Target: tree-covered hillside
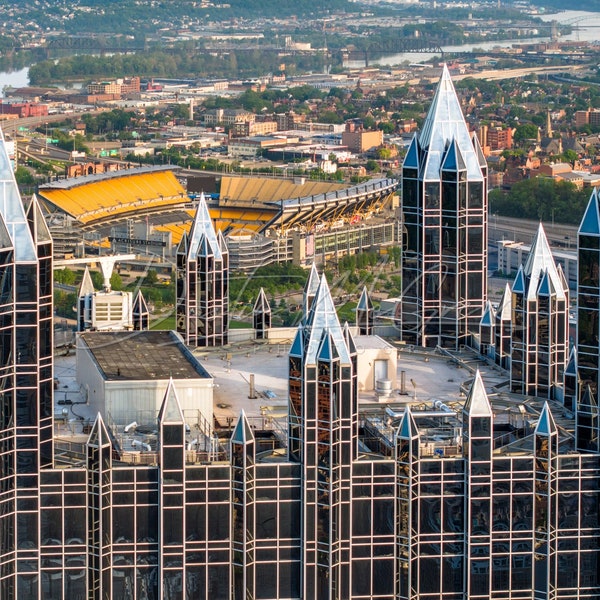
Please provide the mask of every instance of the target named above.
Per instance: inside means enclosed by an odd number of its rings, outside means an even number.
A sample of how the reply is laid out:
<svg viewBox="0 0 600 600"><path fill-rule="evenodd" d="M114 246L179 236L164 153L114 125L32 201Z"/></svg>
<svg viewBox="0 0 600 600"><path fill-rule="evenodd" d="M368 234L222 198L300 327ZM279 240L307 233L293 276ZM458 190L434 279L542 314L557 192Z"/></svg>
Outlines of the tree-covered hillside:
<svg viewBox="0 0 600 600"><path fill-rule="evenodd" d="M120 0L108 2L104 0L76 0L70 3L63 0L43 0L33 3L17 0L10 5L20 6L29 19L44 30L62 30L69 34L80 34L88 32L117 34L122 33L137 36L154 33L159 30L166 31L170 28L175 32L198 23L221 22L231 19L233 25L241 20L263 18L269 19L297 17L301 18L320 17L336 12L357 12L357 5L346 0L324 0L318 3L289 0L230 0L203 4L195 0ZM0 16L3 11L0 5Z"/></svg>

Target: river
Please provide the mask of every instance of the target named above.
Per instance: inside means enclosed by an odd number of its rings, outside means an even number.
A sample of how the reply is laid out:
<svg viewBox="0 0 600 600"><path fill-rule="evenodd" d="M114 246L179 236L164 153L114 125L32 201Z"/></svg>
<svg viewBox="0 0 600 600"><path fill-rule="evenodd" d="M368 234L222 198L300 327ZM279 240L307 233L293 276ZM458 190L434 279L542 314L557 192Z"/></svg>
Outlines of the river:
<svg viewBox="0 0 600 600"><path fill-rule="evenodd" d="M593 42L600 40L600 12L574 11L570 10L546 15L538 15L541 20L548 22L555 20L560 24L571 24L574 28L571 34L563 36L560 40L575 40ZM460 53L471 52L476 48L488 51L496 48L509 47L513 44L539 42L548 38L521 38L500 41L472 43L454 46L444 46L443 51L449 53ZM412 62L424 62L440 55L432 53L398 53L400 54L387 55L369 60L373 64L388 66L399 64L405 61ZM353 60L343 63L346 68L360 68L365 66L365 60Z"/></svg>
<svg viewBox="0 0 600 600"><path fill-rule="evenodd" d="M29 82L28 75L30 68L26 67L18 70L7 72L0 72L0 97L3 97L3 91L5 86L8 86L16 88L28 86Z"/></svg>
<svg viewBox="0 0 600 600"><path fill-rule="evenodd" d="M545 15L538 15L541 20L548 22L555 20L560 24L571 24L574 28L571 34L561 37L561 40L574 40L596 42L600 41L600 12L594 12L569 10ZM444 51L448 53L471 52L476 48L487 50L500 47L508 47L516 43L524 43L540 41L546 38L518 38L518 39L489 42L483 42L443 47ZM424 62L438 55L426 53L402 53L383 56L370 62L387 66L399 64L405 61L414 62ZM17 88L29 85L28 74L30 68L26 67L19 70L8 72L0 72L0 97L3 97L3 87L8 86ZM344 66L348 68L360 68L365 66L365 62L360 60L346 61Z"/></svg>

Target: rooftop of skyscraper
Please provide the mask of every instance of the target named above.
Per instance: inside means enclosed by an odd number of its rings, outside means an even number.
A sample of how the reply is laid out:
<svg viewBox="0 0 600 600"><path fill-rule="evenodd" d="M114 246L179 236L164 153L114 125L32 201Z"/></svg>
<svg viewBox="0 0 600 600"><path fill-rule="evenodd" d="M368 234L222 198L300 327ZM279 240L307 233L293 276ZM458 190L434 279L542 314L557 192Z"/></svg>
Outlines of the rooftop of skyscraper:
<svg viewBox="0 0 600 600"><path fill-rule="evenodd" d="M368 454L390 455L394 434L408 405L420 430L421 456L454 456L461 453L462 412L476 371L480 370L494 416L495 451L506 455L531 451L534 430L544 404L540 399L512 394L508 391L508 373L484 361L472 351L450 352L438 349L429 350L400 345L391 345L375 336L355 336L358 358L368 347L387 346L397 354L396 384L387 397L382 397L377 390L364 391L359 388L359 408L362 436L362 450ZM285 458L285 435L288 410L288 355L291 344L290 340L276 344L246 342L223 348L202 349L198 357L202 366L213 379L214 430L221 441L212 454L213 459L224 458L228 451L228 438L243 409L256 435L270 438L270 449L281 448L272 458ZM56 356L56 375L58 391L55 395L55 436L83 446L95 414L75 378L75 356ZM140 410L135 420L138 425L135 436L127 434L125 423L110 422L115 438L128 445L121 457L127 462L150 463L156 458L156 414ZM574 416L559 403L551 402L550 406L558 427L563 452L572 447ZM188 447L198 436L198 427L190 420ZM208 460L209 450L189 456L189 460Z"/></svg>

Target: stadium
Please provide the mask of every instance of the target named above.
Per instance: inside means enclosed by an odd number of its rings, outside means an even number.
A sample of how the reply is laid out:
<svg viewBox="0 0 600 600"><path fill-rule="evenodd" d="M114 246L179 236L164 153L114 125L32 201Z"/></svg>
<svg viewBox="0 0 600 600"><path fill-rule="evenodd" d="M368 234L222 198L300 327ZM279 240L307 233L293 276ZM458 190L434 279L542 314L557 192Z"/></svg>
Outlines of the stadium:
<svg viewBox="0 0 600 600"><path fill-rule="evenodd" d="M205 176L199 180L207 194L210 212L215 224L226 236L232 269L250 271L260 266L276 262L290 262L302 266L316 262L321 264L349 253L377 249L400 242L400 234L395 193L398 181L390 178L375 179L356 184L316 181L301 177L287 178L234 176ZM156 166L123 170L51 182L39 187L39 199L46 213L55 244L55 258L63 258L80 253L111 252L152 255L160 261L172 261L174 249L190 226L199 190L194 175L187 175L177 166Z"/></svg>

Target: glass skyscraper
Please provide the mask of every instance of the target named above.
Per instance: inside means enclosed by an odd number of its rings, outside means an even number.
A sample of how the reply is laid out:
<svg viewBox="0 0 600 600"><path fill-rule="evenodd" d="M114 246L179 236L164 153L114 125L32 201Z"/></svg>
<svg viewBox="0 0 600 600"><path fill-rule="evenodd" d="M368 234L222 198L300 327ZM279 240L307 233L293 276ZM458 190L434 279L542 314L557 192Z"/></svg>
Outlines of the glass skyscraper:
<svg viewBox="0 0 600 600"><path fill-rule="evenodd" d="M327 600L332 599L381 600L590 600L600 598L600 455L589 445L581 451L580 429L555 400L488 397L480 372L473 373L459 411L405 398L401 405L386 405L365 410L358 402L357 363L359 354L349 327L340 325L326 279L313 268L304 295L305 314L292 343L287 362L289 385L288 428L279 433L254 427L242 411L225 444L202 450L192 444L175 385L169 382L152 427L159 444L135 453L123 452L108 415L98 414L79 450L53 449L52 380L52 244L35 200L23 206L2 143L0 147L1 358L0 441L0 599L105 600Z"/></svg>
<svg viewBox="0 0 600 600"><path fill-rule="evenodd" d="M442 75L421 132L413 138L402 167L402 205L404 224L404 242L402 260L401 336L409 344L456 348L465 343L469 333L477 332L487 297L487 165L476 137L469 134L448 69L444 66Z"/></svg>
<svg viewBox="0 0 600 600"><path fill-rule="evenodd" d="M216 234L208 209L204 195L200 194L195 217L189 235L184 234L177 251L177 296L176 307L177 331L181 334L188 345L202 347L226 345L228 338L229 316L229 258L226 243L220 231Z"/></svg>

